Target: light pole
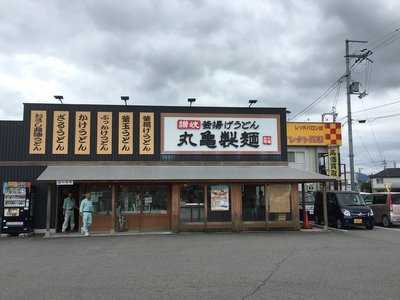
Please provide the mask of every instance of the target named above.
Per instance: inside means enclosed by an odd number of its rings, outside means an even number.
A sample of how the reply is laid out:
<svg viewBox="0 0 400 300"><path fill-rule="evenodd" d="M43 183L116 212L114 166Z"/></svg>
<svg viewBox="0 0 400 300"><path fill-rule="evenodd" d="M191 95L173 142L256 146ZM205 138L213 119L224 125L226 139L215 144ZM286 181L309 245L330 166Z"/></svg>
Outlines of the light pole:
<svg viewBox="0 0 400 300"><path fill-rule="evenodd" d="M62 105L63 103L62 99L63 100L64 99L62 95L54 95L54 98L58 100Z"/></svg>
<svg viewBox="0 0 400 300"><path fill-rule="evenodd" d="M127 101L129 100L129 96L121 96L121 100L125 102L125 106L127 106Z"/></svg>
<svg viewBox="0 0 400 300"><path fill-rule="evenodd" d="M196 98L189 98L186 100L190 103L190 107L192 107L192 105L196 100Z"/></svg>
<svg viewBox="0 0 400 300"><path fill-rule="evenodd" d="M249 109L250 108L258 102L259 101L255 99L251 99L248 101L249 105Z"/></svg>

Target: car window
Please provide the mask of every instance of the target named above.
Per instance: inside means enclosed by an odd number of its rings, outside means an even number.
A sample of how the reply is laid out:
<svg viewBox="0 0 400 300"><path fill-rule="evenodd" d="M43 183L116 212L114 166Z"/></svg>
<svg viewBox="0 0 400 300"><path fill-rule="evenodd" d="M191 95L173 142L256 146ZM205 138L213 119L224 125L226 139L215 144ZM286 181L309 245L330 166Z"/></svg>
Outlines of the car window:
<svg viewBox="0 0 400 300"><path fill-rule="evenodd" d="M333 205L332 206L336 204L336 200L334 194L328 193L327 198L329 205Z"/></svg>
<svg viewBox="0 0 400 300"><path fill-rule="evenodd" d="M398 205L399 203L400 205L400 194L392 194L392 204Z"/></svg>
<svg viewBox="0 0 400 300"><path fill-rule="evenodd" d="M361 194L362 198L363 196L364 202L368 205L373 204L373 195L369 194Z"/></svg>
<svg viewBox="0 0 400 300"><path fill-rule="evenodd" d="M373 204L386 204L386 199L387 195L385 194L376 194L374 195L373 196Z"/></svg>
<svg viewBox="0 0 400 300"><path fill-rule="evenodd" d="M336 196L341 206L364 206L366 205L363 199L360 195L361 194L353 193L337 193Z"/></svg>

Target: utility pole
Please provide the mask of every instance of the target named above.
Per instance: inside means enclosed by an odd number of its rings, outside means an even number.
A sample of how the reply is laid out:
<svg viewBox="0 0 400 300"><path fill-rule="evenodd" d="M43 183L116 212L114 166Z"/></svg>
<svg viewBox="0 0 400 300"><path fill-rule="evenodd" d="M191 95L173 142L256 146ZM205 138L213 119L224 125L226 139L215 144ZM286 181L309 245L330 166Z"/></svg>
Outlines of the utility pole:
<svg viewBox="0 0 400 300"><path fill-rule="evenodd" d="M347 114L348 132L349 152L350 172L350 176L351 190L354 191L356 190L354 168L354 158L353 141L352 126L351 103L351 96L352 92L350 89L351 81L351 77L350 58L357 58L359 61L367 58L373 52L368 51L363 54L358 55L354 54L350 55L349 52L349 43L367 43L367 41L349 40L346 39L345 43L346 57L345 55L346 65L346 80L347 102Z"/></svg>

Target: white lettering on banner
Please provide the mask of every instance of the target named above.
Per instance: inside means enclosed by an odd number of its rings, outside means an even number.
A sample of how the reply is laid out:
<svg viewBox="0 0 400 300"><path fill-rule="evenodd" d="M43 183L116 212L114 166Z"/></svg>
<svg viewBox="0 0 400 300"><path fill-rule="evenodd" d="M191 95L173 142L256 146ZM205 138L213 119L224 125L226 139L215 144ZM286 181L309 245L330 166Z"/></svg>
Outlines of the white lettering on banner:
<svg viewBox="0 0 400 300"><path fill-rule="evenodd" d="M229 115L184 114L180 115L174 114L170 115L166 113L161 115L162 129L162 154L176 153L191 154L201 153L206 154L280 154L281 150L280 139L280 124L278 115Z"/></svg>

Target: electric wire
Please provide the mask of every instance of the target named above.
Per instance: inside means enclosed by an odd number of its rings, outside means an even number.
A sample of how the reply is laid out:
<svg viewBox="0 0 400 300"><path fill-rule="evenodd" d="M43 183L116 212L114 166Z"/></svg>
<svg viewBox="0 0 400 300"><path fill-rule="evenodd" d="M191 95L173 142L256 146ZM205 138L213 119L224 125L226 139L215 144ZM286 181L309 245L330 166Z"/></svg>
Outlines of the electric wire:
<svg viewBox="0 0 400 300"><path fill-rule="evenodd" d="M345 75L342 75L333 83L319 96L307 106L302 110L293 116L293 118L291 118L291 121L302 115L310 110L312 107L320 102L333 91Z"/></svg>
<svg viewBox="0 0 400 300"><path fill-rule="evenodd" d="M399 103L400 103L400 100L397 100L395 101L376 106L352 112L352 115L358 114L362 112L365 112L373 110L378 109L389 106ZM341 118L340 121L344 120L348 117L346 116L345 116ZM394 98L396 99L400 99L400 98Z"/></svg>

